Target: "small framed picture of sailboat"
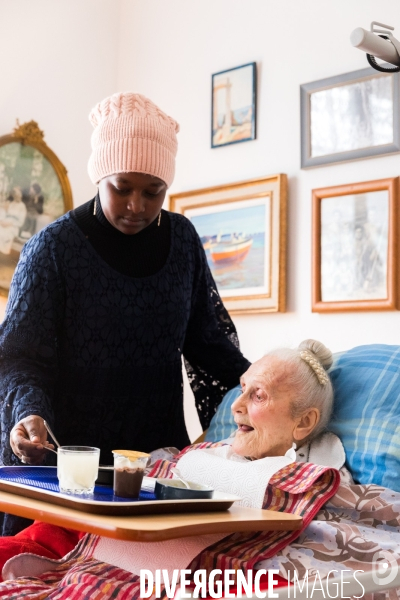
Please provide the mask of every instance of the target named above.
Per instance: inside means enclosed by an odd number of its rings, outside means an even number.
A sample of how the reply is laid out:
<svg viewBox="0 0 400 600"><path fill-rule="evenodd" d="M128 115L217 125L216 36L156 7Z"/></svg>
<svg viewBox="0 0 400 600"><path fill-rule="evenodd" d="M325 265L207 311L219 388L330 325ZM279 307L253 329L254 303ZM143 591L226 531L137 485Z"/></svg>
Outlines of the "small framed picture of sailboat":
<svg viewBox="0 0 400 600"><path fill-rule="evenodd" d="M209 267L225 305L231 314L244 313L285 312L286 264L286 207L287 185L286 175L280 174L274 176L176 194L170 196L170 210L184 215L192 222L198 233L204 249Z"/></svg>

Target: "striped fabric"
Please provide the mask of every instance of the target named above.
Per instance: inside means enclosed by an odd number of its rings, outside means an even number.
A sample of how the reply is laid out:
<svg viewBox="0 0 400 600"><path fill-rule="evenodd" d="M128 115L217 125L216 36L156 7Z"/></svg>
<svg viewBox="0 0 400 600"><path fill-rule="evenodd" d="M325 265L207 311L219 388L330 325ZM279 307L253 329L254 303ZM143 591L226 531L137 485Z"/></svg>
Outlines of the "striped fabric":
<svg viewBox="0 0 400 600"><path fill-rule="evenodd" d="M257 561L271 557L295 540L308 525L323 505L337 490L340 480L339 474L336 470L307 463L292 463L279 471L271 478L267 487L262 508L282 512L287 512L301 516L303 520L302 528L296 531L286 532L279 531L240 533L234 533L224 538L201 553L187 568L192 570L203 569L209 571L213 569L219 569L223 571L227 569L243 570L252 569ZM159 460L155 465L150 475L154 477L166 477L170 472L171 462ZM203 443L189 447L175 457L174 463L185 453L190 450L219 446L221 444Z"/></svg>
<svg viewBox="0 0 400 600"><path fill-rule="evenodd" d="M154 464L153 468L148 472L148 477L159 478L172 478L171 468L175 466L178 460L186 453L195 449L203 449L212 447L215 448L224 444L221 442L214 443L210 442L202 442L197 444L193 444L185 448L175 456L173 461L161 459L157 460Z"/></svg>
<svg viewBox="0 0 400 600"><path fill-rule="evenodd" d="M0 584L0 600L43 600L47 599L58 600L140 600L140 580L138 575L134 575L129 572L106 563L98 561L86 556L70 560L54 570L43 574L37 578L25 578L21 577L16 580L10 580ZM98 539L94 536L88 535L84 540L91 542Z"/></svg>
<svg viewBox="0 0 400 600"><path fill-rule="evenodd" d="M375 344L357 347L342 354L330 372L335 391L334 415L328 428L339 436L345 448L348 466L355 480L363 484L374 483L400 492L400 346Z"/></svg>
<svg viewBox="0 0 400 600"><path fill-rule="evenodd" d="M213 418L208 429L205 437L205 441L210 442L216 442L228 438L237 428L232 416L231 407L234 401L241 393L241 386L239 385L226 393Z"/></svg>
<svg viewBox="0 0 400 600"><path fill-rule="evenodd" d="M60 561L60 565L37 578L29 577L6 581L0 584L0 600L44 600L50 598L56 600L100 600L114 598L118 600L138 599L140 591L139 577L123 570L91 558L94 547L97 543L99 537L92 535L87 535L80 541L78 545L68 556L65 562Z"/></svg>

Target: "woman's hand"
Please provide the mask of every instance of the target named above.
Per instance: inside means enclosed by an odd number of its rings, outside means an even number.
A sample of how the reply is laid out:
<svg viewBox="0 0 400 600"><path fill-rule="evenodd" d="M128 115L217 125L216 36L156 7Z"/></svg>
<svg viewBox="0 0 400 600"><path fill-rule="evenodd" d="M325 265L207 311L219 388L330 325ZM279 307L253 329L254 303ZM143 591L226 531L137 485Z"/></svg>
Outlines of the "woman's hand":
<svg viewBox="0 0 400 600"><path fill-rule="evenodd" d="M33 414L23 419L16 424L11 431L10 436L10 445L15 455L24 463L34 465L39 465L43 463L45 456L47 452L44 447L54 448L54 445L47 442L47 432L42 418Z"/></svg>

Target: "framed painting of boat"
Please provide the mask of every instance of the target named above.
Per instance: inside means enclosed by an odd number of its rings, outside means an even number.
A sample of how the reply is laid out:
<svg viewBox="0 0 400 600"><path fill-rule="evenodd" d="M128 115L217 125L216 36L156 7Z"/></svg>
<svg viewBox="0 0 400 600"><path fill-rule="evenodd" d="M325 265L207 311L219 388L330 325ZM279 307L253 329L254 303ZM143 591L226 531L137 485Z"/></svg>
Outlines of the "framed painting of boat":
<svg viewBox="0 0 400 600"><path fill-rule="evenodd" d="M286 216L287 182L286 174L278 174L273 176L176 194L170 196L170 210L185 215L193 224L196 229L204 248L209 266L217 287L226 307L231 314L246 313L285 312L286 262Z"/></svg>

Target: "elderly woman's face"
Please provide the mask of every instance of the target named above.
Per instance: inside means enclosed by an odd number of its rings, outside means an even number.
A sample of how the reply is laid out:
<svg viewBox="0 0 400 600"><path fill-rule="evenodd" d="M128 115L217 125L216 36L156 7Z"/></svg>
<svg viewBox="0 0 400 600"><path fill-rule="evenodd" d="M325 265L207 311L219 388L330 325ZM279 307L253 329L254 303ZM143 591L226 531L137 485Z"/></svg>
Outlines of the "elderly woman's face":
<svg viewBox="0 0 400 600"><path fill-rule="evenodd" d="M288 366L280 359L273 356L266 356L252 365L241 378L242 395L236 399L232 406L233 415L238 427L232 448L238 454L255 459L271 456L283 456L292 446L293 441L298 441L310 433L309 428L304 428L303 418L292 418L290 409L291 403L295 398L295 391L287 385ZM310 430L314 428L314 423Z"/></svg>
<svg viewBox="0 0 400 600"><path fill-rule="evenodd" d="M121 173L109 176L101 180L99 184L99 192L102 209L108 221L117 229L123 233L130 235L138 233L149 225L158 217L166 195L167 187L163 181L151 175L140 173Z"/></svg>

